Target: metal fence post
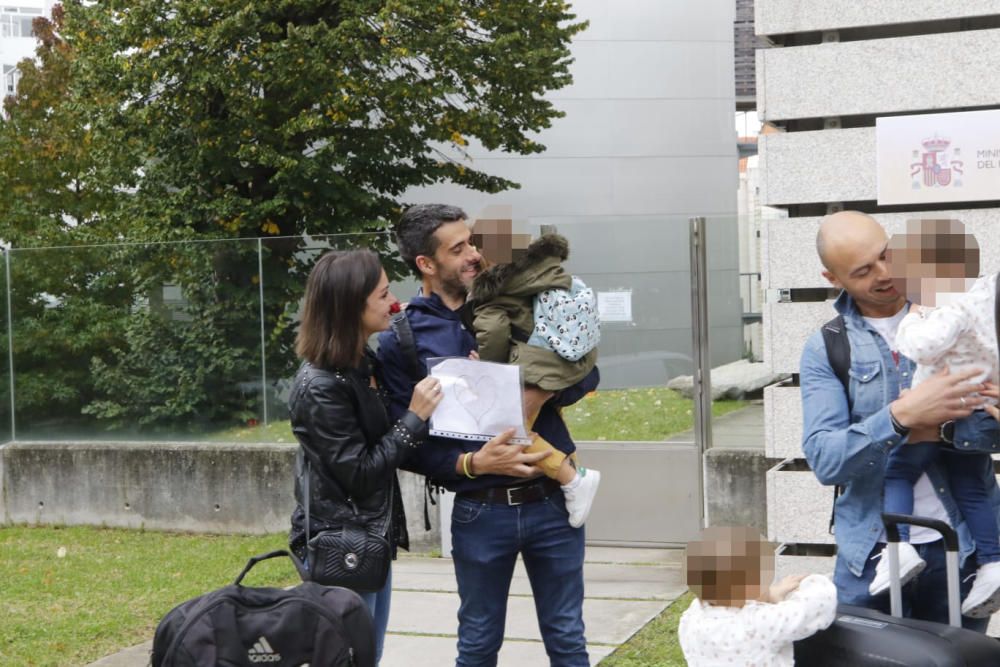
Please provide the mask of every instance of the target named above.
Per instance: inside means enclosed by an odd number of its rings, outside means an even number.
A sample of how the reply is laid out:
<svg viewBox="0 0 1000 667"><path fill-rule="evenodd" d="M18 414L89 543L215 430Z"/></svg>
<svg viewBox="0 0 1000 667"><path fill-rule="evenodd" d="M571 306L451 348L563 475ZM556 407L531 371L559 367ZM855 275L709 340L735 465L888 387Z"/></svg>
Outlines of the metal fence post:
<svg viewBox="0 0 1000 667"><path fill-rule="evenodd" d="M15 394L13 342L12 308L10 256L12 248L4 248L5 266L5 282L6 308L8 339L8 367L10 402L10 413L11 441L16 440Z"/></svg>
<svg viewBox="0 0 1000 667"><path fill-rule="evenodd" d="M702 217L690 218L690 265L692 324L693 388L694 404L693 408L695 441L698 452L698 478L700 519L703 527L707 526L708 518L705 477L705 456L712 443L712 411L709 343L708 336L708 304L706 238L706 219Z"/></svg>
<svg viewBox="0 0 1000 667"><path fill-rule="evenodd" d="M266 342L265 319L264 296L264 284L262 250L262 240L259 236L257 239L258 261L258 283L259 291L261 354L261 392L263 412L262 416L263 420L263 424L266 428L269 422L268 415L268 398L266 364Z"/></svg>

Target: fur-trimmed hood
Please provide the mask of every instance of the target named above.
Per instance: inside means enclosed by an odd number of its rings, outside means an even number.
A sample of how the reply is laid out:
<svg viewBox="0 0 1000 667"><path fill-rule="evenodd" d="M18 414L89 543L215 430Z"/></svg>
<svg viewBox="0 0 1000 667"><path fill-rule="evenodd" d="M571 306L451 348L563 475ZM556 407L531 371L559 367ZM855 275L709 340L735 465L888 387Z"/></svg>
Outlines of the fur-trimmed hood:
<svg viewBox="0 0 1000 667"><path fill-rule="evenodd" d="M532 295L544 290L556 288L569 289L572 278L561 265L569 256L569 242L562 236L557 234L546 234L532 242L521 257L510 263L493 265L485 269L476 277L471 290L471 298L478 303L488 302L501 295L520 296Z"/></svg>

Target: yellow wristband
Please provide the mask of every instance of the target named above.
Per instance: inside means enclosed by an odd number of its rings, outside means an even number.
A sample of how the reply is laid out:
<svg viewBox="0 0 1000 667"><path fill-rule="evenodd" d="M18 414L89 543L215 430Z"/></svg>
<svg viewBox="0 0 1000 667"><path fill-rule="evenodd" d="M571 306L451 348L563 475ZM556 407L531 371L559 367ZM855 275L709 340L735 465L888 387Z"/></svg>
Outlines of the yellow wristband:
<svg viewBox="0 0 1000 667"><path fill-rule="evenodd" d="M470 479L475 479L477 476L472 475L469 469L469 461L473 453L466 453L463 458L463 464L462 462L463 471L466 477Z"/></svg>

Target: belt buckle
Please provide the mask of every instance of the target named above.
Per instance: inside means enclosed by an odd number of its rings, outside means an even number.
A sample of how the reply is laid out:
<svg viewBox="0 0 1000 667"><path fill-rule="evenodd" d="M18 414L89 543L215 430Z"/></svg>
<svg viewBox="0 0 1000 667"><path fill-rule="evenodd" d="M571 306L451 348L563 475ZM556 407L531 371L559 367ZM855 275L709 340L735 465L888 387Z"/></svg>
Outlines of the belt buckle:
<svg viewBox="0 0 1000 667"><path fill-rule="evenodd" d="M507 501L508 506L517 506L524 503L520 501L515 502L513 498L513 492L522 490L524 487L511 487L506 489Z"/></svg>

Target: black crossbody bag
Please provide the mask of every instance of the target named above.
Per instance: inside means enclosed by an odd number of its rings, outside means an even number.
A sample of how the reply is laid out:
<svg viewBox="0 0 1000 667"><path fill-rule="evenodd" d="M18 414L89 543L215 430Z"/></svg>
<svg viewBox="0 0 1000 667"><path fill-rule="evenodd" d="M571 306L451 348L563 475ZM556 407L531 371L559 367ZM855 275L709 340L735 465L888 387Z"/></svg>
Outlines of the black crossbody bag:
<svg viewBox="0 0 1000 667"><path fill-rule="evenodd" d="M310 580L326 586L339 586L360 592L376 592L383 588L387 579L392 557L389 535L394 497L394 485L390 483L385 515L368 521L346 521L337 527L321 531L311 537L310 512L311 499L310 484L312 462L303 450L303 457L305 461L304 504L306 535L307 567ZM347 500L357 517L358 511L352 500Z"/></svg>

